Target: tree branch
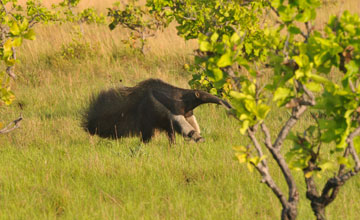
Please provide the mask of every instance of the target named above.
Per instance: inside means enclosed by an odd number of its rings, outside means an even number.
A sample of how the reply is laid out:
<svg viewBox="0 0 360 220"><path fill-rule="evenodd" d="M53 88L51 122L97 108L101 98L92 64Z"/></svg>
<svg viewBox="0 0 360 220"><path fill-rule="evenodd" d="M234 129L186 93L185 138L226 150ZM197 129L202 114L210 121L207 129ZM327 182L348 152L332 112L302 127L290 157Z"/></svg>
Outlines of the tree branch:
<svg viewBox="0 0 360 220"><path fill-rule="evenodd" d="M14 66L8 66L6 69L6 73L12 78L15 80L16 78L16 76L14 72ZM16 51L14 47L11 47L12 53L12 55L11 55L14 60L16 60Z"/></svg>
<svg viewBox="0 0 360 220"><path fill-rule="evenodd" d="M283 174L288 186L289 190L289 202L292 202L297 203L299 195L296 185L295 181L292 175L289 167L281 153L279 147L277 148L273 147L276 145L271 145L271 140L270 133L267 127L263 122L261 125L262 130L265 135L265 144L268 149L279 166ZM279 133L279 136L284 134L285 131ZM290 130L290 126L289 129L284 137L285 138L287 134ZM296 123L296 121L293 122Z"/></svg>
<svg viewBox="0 0 360 220"><path fill-rule="evenodd" d="M276 184L272 178L269 172L268 166L265 158L259 164L255 166L255 167L261 175L263 179L262 178L262 182L266 184L274 193L278 198L282 204L283 208L287 208L289 206L288 202L286 198L280 189ZM248 135L251 140L253 143L257 152L260 157L264 155L262 151L261 146L257 139L256 140L254 129L249 128L248 131Z"/></svg>
<svg viewBox="0 0 360 220"><path fill-rule="evenodd" d="M248 129L248 135L250 139L251 139L254 144L256 150L258 154L258 155L260 158L264 156L264 154L263 154L261 146L257 139L255 135L258 124L257 124L253 127ZM267 163L265 159L261 161L261 164L266 167L267 167Z"/></svg>
<svg viewBox="0 0 360 220"><path fill-rule="evenodd" d="M273 147L280 150L284 140L287 136L291 129L296 123L297 121L303 113L307 110L307 106L313 106L316 104L315 97L311 91L307 89L305 85L304 85L298 81L295 81L298 87L302 88L305 94L309 99L310 100L305 100L304 96L299 102L299 105L294 107L292 113L291 117L290 117L281 130L278 136L273 145Z"/></svg>
<svg viewBox="0 0 360 220"><path fill-rule="evenodd" d="M17 119L11 122L5 127L2 129L0 129L0 134L3 134L8 133L19 127L20 127L20 123L23 118L22 119L22 115L19 115L21 116Z"/></svg>
<svg viewBox="0 0 360 220"><path fill-rule="evenodd" d="M307 106L305 105L301 105L292 109L295 109L292 114L279 133L279 134L273 145L274 148L280 150L284 140L287 136L291 129L296 123L300 116L307 110Z"/></svg>
<svg viewBox="0 0 360 220"><path fill-rule="evenodd" d="M271 138L269 130L265 124L266 123L262 123L261 126L263 132L265 136L265 144L267 148L273 148L272 141L271 143Z"/></svg>
<svg viewBox="0 0 360 220"><path fill-rule="evenodd" d="M346 140L348 146L344 153L344 156L347 156L349 152L350 153L355 161L355 165L354 169L349 170L348 172L344 173L344 167L340 167L338 175L328 180L323 189L320 199L324 202L325 206L332 202L335 198L341 186L345 184L347 180L348 180L355 175L360 171L360 160L358 156L354 147L353 140L354 138L360 134L360 127L356 128L352 133L350 133ZM332 193L329 195L330 191Z"/></svg>
<svg viewBox="0 0 360 220"><path fill-rule="evenodd" d="M354 146L353 139L360 134L360 127L359 127L356 129L351 133L350 134L346 140L346 141L348 144L348 148L350 149L350 153L352 156L355 162L355 170L358 171L360 170L360 160Z"/></svg>
<svg viewBox="0 0 360 220"><path fill-rule="evenodd" d="M305 105L314 106L316 103L314 94L309 90L308 90L306 86L301 83L302 82L297 81L297 82L304 91L304 92L306 95L310 100L308 100L306 104L303 105Z"/></svg>

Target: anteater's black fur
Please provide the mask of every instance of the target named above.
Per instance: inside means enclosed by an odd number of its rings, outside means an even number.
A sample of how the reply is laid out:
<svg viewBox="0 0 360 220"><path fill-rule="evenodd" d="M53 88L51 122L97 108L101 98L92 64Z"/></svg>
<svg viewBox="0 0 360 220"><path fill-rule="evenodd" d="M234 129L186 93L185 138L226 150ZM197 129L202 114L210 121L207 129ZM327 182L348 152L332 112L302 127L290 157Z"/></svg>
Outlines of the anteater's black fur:
<svg viewBox="0 0 360 220"><path fill-rule="evenodd" d="M178 123L172 121L169 115L178 115L191 116L194 108L203 103L213 103L222 104L231 107L227 102L202 91L178 88L157 79L149 79L141 82L136 87L121 87L100 92L98 96L92 98L89 107L84 114L82 126L92 135L96 134L102 137L117 138L129 136L140 135L143 142L148 142L153 135L155 129L166 131L171 141L174 141L174 130L180 133L181 129Z"/></svg>

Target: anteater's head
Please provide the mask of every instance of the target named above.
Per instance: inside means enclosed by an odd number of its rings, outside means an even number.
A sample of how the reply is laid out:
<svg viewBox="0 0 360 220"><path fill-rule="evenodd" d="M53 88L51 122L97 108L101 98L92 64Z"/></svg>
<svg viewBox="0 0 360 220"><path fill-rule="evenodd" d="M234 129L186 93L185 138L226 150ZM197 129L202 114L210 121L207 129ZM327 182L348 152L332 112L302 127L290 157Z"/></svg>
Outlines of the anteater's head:
<svg viewBox="0 0 360 220"><path fill-rule="evenodd" d="M203 91L197 90L190 90L184 94L182 98L184 100L185 106L185 112L191 111L192 110L198 106L202 104L208 103L212 103L222 105L226 107L228 109L232 109L232 106L226 101L208 93Z"/></svg>

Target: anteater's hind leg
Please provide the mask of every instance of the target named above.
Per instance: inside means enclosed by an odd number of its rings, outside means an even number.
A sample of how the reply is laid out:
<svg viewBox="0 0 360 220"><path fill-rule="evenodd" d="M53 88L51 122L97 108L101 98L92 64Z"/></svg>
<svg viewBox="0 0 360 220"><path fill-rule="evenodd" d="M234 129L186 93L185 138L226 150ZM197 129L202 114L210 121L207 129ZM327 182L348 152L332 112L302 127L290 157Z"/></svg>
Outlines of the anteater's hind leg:
<svg viewBox="0 0 360 220"><path fill-rule="evenodd" d="M141 141L145 143L148 143L151 139L154 134L154 130L151 125L147 124L143 124L143 126L141 130Z"/></svg>
<svg viewBox="0 0 360 220"><path fill-rule="evenodd" d="M144 97L139 105L137 112L137 114L139 118L137 119L139 124L138 125L139 131L141 135L141 141L145 143L147 143L150 141L154 134L155 126L156 114L156 110L153 106L150 99L146 97Z"/></svg>

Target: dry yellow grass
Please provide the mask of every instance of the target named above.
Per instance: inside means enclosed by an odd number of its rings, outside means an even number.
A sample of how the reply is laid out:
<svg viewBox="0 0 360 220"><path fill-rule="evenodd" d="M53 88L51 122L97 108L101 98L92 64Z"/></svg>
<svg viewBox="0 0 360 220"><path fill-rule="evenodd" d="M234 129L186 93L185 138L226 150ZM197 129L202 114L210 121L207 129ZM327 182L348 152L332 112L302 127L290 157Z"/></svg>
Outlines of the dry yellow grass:
<svg viewBox="0 0 360 220"><path fill-rule="evenodd" d="M324 0L324 6L319 9L318 12L316 20L316 24L315 24L317 29L321 29L325 26L324 25L329 19L331 15L340 15L346 10L350 11L352 13L356 13L360 15L360 1L358 0Z"/></svg>
<svg viewBox="0 0 360 220"><path fill-rule="evenodd" d="M43 52L60 48L62 44L71 41L72 36L71 33L73 30L71 26L67 25L57 26L59 25L51 25L53 26L37 27L37 36L38 40L26 44L26 50L30 52L31 55L36 54L41 51ZM148 52L152 54L164 55L175 51L180 54L188 55L192 54L192 50L197 46L196 41L190 41L186 42L176 34L175 24L174 24L163 32L159 31L155 38L150 38L147 48ZM128 30L118 27L114 31L110 31L106 27L93 25L83 25L84 27L85 38L92 42L100 42L101 53L105 55L109 49L115 43L122 43L117 39L126 39L129 33ZM348 10L353 13L360 13L360 0L345 0L335 1L329 0L327 4L318 10L318 14L315 25L316 29L322 29L324 25L328 20L331 15L338 15L345 10ZM101 11L106 12L106 8L110 7L116 0L82 0L79 5L79 8L94 7ZM60 0L50 0L43 3L49 6L52 4L60 2Z"/></svg>

